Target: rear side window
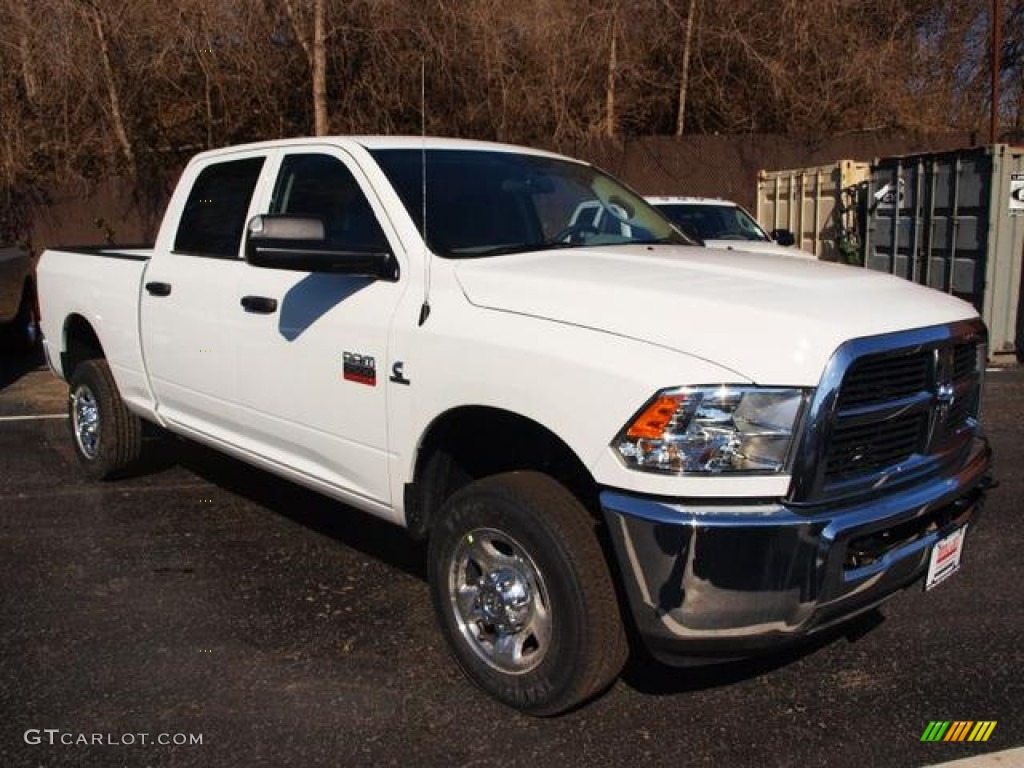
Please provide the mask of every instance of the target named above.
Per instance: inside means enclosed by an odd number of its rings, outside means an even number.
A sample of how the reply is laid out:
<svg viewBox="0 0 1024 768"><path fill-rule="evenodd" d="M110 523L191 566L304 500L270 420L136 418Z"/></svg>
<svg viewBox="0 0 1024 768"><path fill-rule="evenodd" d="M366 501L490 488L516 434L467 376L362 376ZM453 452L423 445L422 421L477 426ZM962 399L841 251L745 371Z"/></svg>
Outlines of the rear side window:
<svg viewBox="0 0 1024 768"><path fill-rule="evenodd" d="M221 258L236 258L238 253L251 199L264 162L264 158L248 158L211 165L199 173L187 199L174 242L174 252Z"/></svg>

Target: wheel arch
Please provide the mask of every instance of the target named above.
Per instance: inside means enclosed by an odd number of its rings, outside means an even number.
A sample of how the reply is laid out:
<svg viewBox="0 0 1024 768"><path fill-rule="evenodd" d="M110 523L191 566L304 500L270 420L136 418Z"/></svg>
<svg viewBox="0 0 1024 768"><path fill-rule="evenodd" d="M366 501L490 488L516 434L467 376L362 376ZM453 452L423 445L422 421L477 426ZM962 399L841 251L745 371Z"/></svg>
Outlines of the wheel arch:
<svg viewBox="0 0 1024 768"><path fill-rule="evenodd" d="M575 451L551 429L532 419L514 412L494 407L474 405L456 407L441 414L432 421L420 440L412 482L405 486L405 517L408 531L417 538L426 537L435 520L437 512L447 498L472 481L503 472L530 470L542 472L562 483L595 517L599 514L597 485L593 477Z"/></svg>
<svg viewBox="0 0 1024 768"><path fill-rule="evenodd" d="M70 380L76 367L85 360L106 357L101 343L91 323L81 314L73 313L66 318L63 325L63 348L61 354L61 369L65 379Z"/></svg>

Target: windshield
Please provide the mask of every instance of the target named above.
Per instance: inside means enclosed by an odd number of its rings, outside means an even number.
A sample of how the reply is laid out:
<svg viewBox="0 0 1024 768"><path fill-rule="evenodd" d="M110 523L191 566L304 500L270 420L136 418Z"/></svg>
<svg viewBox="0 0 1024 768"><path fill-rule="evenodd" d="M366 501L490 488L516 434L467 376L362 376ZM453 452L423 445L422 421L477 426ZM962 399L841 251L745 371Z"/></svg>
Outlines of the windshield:
<svg viewBox="0 0 1024 768"><path fill-rule="evenodd" d="M659 212L619 182L588 165L557 158L490 150L443 150L390 149L371 152L422 233L423 225L424 166L426 170L426 241L433 252L449 258L470 258L555 248L643 243L691 244Z"/></svg>
<svg viewBox="0 0 1024 768"><path fill-rule="evenodd" d="M745 210L735 205L696 203L665 203L656 205L664 214L683 230L700 238L705 241L715 240L756 241L769 242L770 238Z"/></svg>

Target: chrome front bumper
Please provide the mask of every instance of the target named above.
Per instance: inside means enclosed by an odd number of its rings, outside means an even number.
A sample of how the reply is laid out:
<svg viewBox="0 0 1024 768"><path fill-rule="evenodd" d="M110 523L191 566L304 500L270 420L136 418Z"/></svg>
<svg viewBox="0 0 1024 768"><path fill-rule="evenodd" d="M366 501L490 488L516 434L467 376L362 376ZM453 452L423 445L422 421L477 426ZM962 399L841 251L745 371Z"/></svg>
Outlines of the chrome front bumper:
<svg viewBox="0 0 1024 768"><path fill-rule="evenodd" d="M990 463L990 451L985 440L975 438L966 462L955 476L937 477L898 491L849 504L796 509L781 502L692 503L647 498L606 490L600 498L636 624L651 653L669 664L690 657L733 658L797 641L870 608L925 575L932 545L949 532L972 521L979 515Z"/></svg>

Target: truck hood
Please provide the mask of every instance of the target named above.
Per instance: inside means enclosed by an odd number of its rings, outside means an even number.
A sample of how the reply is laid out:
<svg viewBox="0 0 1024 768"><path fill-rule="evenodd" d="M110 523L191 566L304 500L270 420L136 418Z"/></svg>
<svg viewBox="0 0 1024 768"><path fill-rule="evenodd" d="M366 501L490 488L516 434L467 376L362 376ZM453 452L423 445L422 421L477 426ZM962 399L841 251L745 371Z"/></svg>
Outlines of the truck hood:
<svg viewBox="0 0 1024 768"><path fill-rule="evenodd" d="M951 322L976 316L972 306L936 291L870 270L796 258L767 258L760 254L679 246L629 246L572 248L455 262L455 275L468 301L479 307L527 315L623 336L679 351L725 367L741 377L760 384L816 386L827 361L839 345L849 339Z"/></svg>

